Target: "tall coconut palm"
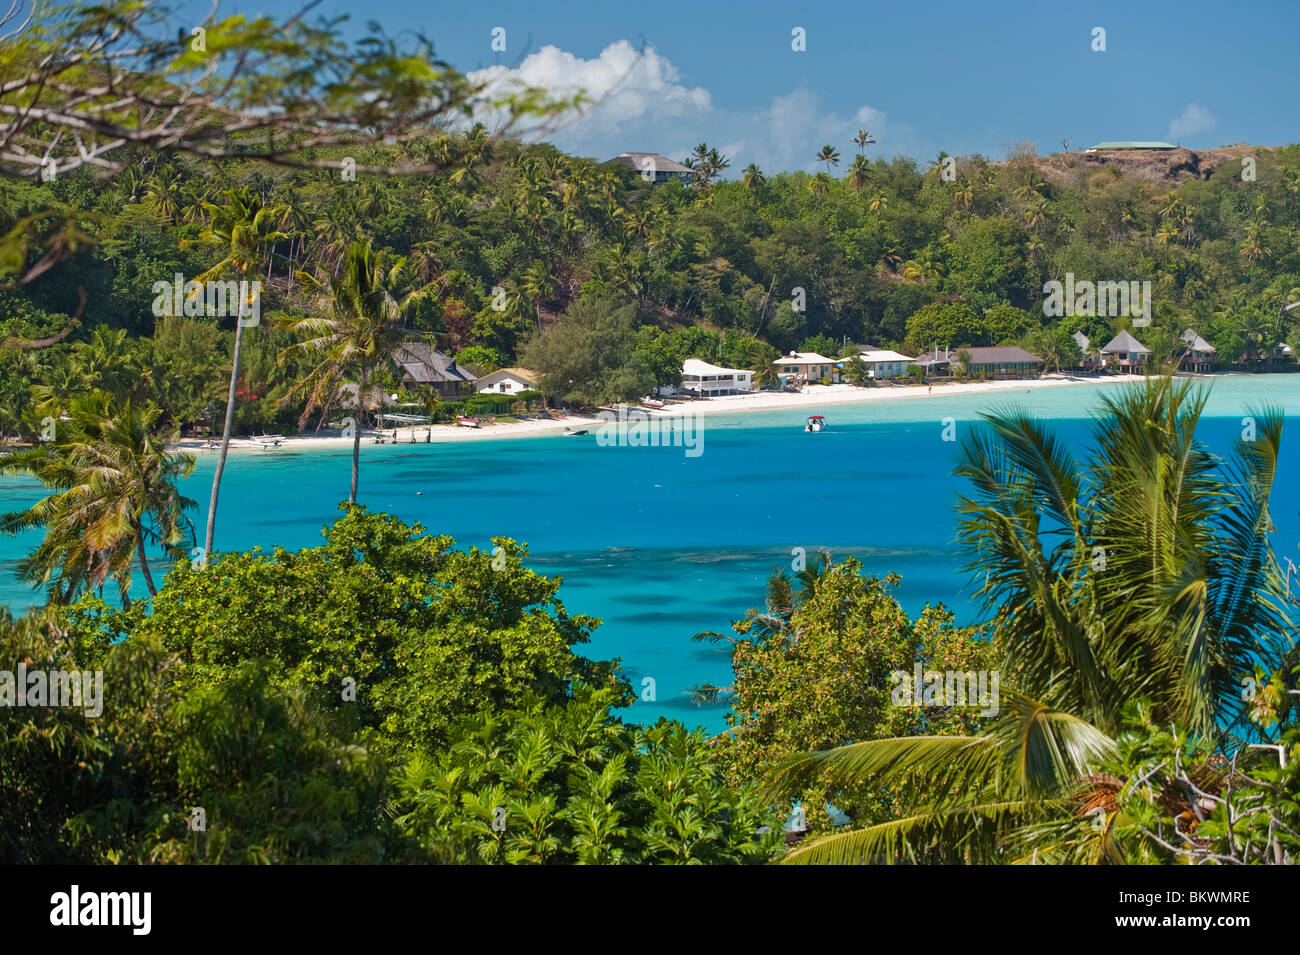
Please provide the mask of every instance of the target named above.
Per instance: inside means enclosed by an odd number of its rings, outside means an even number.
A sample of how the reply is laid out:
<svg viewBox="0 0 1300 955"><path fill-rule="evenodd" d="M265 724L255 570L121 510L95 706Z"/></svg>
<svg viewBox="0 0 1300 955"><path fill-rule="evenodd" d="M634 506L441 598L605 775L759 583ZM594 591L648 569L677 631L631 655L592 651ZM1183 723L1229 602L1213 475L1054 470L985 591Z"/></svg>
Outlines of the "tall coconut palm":
<svg viewBox="0 0 1300 955"><path fill-rule="evenodd" d="M854 159L845 178L853 192L860 194L870 183L870 165L863 155L859 154Z"/></svg>
<svg viewBox="0 0 1300 955"><path fill-rule="evenodd" d="M211 218L200 237L202 241L218 246L224 253L222 260L197 279L207 281L232 272L246 281L259 275L262 263L275 243L289 237L275 226L284 216L282 209L264 204L261 198L245 187L237 190L227 190L225 205L204 204ZM246 302L241 302L235 326L231 373L222 439L213 478L203 548L204 561L213 550L220 484L227 458L235 411Z"/></svg>
<svg viewBox="0 0 1300 955"><path fill-rule="evenodd" d="M867 129L860 129L852 139L852 143L858 146L860 156L867 146L875 144L876 142Z"/></svg>
<svg viewBox="0 0 1300 955"><path fill-rule="evenodd" d="M1282 415L1268 408L1252 412L1256 430L1224 460L1208 451L1195 437L1206 396L1190 382L1157 377L1105 397L1090 452L1076 460L1058 436L1019 410L985 415L991 434L968 437L957 473L973 486L959 501L959 538L979 593L993 617L994 646L1004 678L1000 709L987 732L977 737L917 737L868 741L794 758L775 775L782 786L822 769L853 785L907 783L918 796L896 818L800 846L790 861L813 862L920 857L928 848L947 860L1008 861L1036 850L1046 859L1067 857L1071 847L1059 843L1060 823L1068 828L1098 782L1092 771L1114 748L1126 707L1145 698L1154 723L1177 723L1207 738L1223 740L1243 724L1247 710L1239 680L1259 665L1274 671L1295 648L1295 628L1286 611L1283 582L1269 539L1269 499L1277 467ZM1117 853L1103 825L1094 832L1106 854Z"/></svg>
<svg viewBox="0 0 1300 955"><path fill-rule="evenodd" d="M888 196L882 193L877 195L871 199L868 206L870 211L879 217L888 207L889 200Z"/></svg>
<svg viewBox="0 0 1300 955"><path fill-rule="evenodd" d="M306 338L280 353L283 360L296 350L318 355L318 364L306 382L332 384L354 374L357 381L351 479L349 502L356 503L359 480L359 451L365 400L395 351L408 336L401 319L411 305L436 292L437 286L426 285L416 291L413 273L408 269L408 259L374 252L368 244L354 243L348 248L341 277L323 280L300 272L300 281L315 296L323 315L287 322L289 330Z"/></svg>
<svg viewBox="0 0 1300 955"><path fill-rule="evenodd" d="M751 195L755 195L762 189L766 182L766 178L757 164L751 163L743 171L741 180L743 188Z"/></svg>
<svg viewBox="0 0 1300 955"><path fill-rule="evenodd" d="M832 165L839 165L840 159L840 153L832 146L828 144L823 146L817 155L815 160L826 164L827 170L827 174L829 175Z"/></svg>
<svg viewBox="0 0 1300 955"><path fill-rule="evenodd" d="M68 602L81 591L102 587L110 578L117 582L123 603L128 605L132 560L137 561L150 597L157 594L145 549L149 540L172 547L183 538L184 511L196 505L177 491L177 482L192 473L195 459L190 455L166 450L171 433L158 429L163 410L149 402L141 406L118 402L101 390L73 398L57 427L54 441L0 457L0 473L33 475L54 491L27 509L0 515L0 533L13 534L39 528L46 532L41 544L20 565L20 572L28 581L45 585L53 602Z"/></svg>

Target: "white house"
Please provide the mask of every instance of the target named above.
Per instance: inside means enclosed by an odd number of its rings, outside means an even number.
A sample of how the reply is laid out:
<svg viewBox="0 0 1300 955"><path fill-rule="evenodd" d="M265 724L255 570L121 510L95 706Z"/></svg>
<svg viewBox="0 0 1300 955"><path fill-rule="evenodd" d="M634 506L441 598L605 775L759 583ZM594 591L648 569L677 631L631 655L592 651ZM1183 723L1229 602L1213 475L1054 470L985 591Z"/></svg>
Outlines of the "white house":
<svg viewBox="0 0 1300 955"><path fill-rule="evenodd" d="M773 364L781 378L783 386L787 383L797 385L820 382L824 377L837 382L839 375L837 360L827 358L817 353L792 352L787 355L774 360Z"/></svg>
<svg viewBox="0 0 1300 955"><path fill-rule="evenodd" d="M534 390L537 377L533 372L521 368L507 367L493 372L478 379L475 383L477 392L510 395L515 395L522 391Z"/></svg>
<svg viewBox="0 0 1300 955"><path fill-rule="evenodd" d="M681 390L703 397L718 395L730 395L752 390L753 371L721 367L691 357L683 362Z"/></svg>
<svg viewBox="0 0 1300 955"><path fill-rule="evenodd" d="M906 376L908 366L916 360L891 350L867 350L862 352L857 356L866 367L870 377L880 379ZM848 357L841 362L852 361Z"/></svg>

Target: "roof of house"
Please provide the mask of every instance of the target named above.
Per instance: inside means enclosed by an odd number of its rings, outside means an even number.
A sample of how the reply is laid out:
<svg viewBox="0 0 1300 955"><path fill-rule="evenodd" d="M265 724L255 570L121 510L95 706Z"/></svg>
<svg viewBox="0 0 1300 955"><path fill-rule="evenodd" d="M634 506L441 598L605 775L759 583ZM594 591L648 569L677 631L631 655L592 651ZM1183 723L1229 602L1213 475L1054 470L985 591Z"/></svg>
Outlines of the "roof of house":
<svg viewBox="0 0 1300 955"><path fill-rule="evenodd" d="M393 361L418 384L442 382L472 382L476 380L476 376L460 366L451 358L423 341L409 340L398 346L393 353Z"/></svg>
<svg viewBox="0 0 1300 955"><path fill-rule="evenodd" d="M714 365L698 359L688 358L683 363L682 374L700 377L714 375L752 375L751 370L728 368Z"/></svg>
<svg viewBox="0 0 1300 955"><path fill-rule="evenodd" d="M851 356L849 360L853 357L857 357L866 362L893 362L902 361L911 362L913 359L892 350L864 350L857 356Z"/></svg>
<svg viewBox="0 0 1300 955"><path fill-rule="evenodd" d="M1073 334L1073 339L1078 345L1082 352L1086 354L1091 346L1090 339L1080 331L1076 330Z"/></svg>
<svg viewBox="0 0 1300 955"><path fill-rule="evenodd" d="M827 358L817 353L790 352L792 353L774 360L773 365L793 365L836 364L835 360Z"/></svg>
<svg viewBox="0 0 1300 955"><path fill-rule="evenodd" d="M477 379L478 385L493 385L510 377L532 387L537 381L539 377L532 371L516 367L505 367L482 376Z"/></svg>
<svg viewBox="0 0 1300 955"><path fill-rule="evenodd" d="M1217 353L1217 349L1208 343L1192 329L1188 328L1180 338L1189 345L1192 350L1200 352Z"/></svg>
<svg viewBox="0 0 1300 955"><path fill-rule="evenodd" d="M1102 354L1132 353L1151 354L1150 350L1126 330L1116 335L1109 343L1101 348Z"/></svg>
<svg viewBox="0 0 1300 955"><path fill-rule="evenodd" d="M608 162L626 165L638 171L643 169L642 163L645 158L650 158L653 162L652 171L666 173L682 173L693 174L690 168L657 153L641 152L624 152Z"/></svg>
<svg viewBox="0 0 1300 955"><path fill-rule="evenodd" d="M1017 346L963 346L946 348L946 352L937 348L918 357L915 362L920 365L959 361L958 356L963 352L969 353L971 365L988 364L1027 363L1025 362L1042 363L1042 359Z"/></svg>
<svg viewBox="0 0 1300 955"><path fill-rule="evenodd" d="M1174 149L1179 147L1162 141L1104 141L1090 148L1094 150L1111 149Z"/></svg>

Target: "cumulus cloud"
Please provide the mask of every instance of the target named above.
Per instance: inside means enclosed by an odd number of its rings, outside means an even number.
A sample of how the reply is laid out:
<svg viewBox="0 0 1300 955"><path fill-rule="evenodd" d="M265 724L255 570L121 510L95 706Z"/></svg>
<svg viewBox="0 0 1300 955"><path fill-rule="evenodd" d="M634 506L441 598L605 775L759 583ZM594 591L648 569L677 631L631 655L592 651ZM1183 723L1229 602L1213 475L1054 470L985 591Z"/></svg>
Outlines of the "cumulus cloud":
<svg viewBox="0 0 1300 955"><path fill-rule="evenodd" d="M594 140L605 141L632 124L707 114L713 107L708 90L681 84L679 70L652 47L639 52L628 40L620 40L607 46L595 59L584 59L550 44L525 58L517 67L494 66L467 74L471 81L487 83L487 97L504 94L523 85L541 89L558 98L583 92L588 103L580 115L567 117L562 138L573 144Z"/></svg>
<svg viewBox="0 0 1300 955"><path fill-rule="evenodd" d="M1209 130L1216 125L1217 119L1207 110L1196 103L1190 103L1179 116L1169 122L1169 136L1177 141L1186 136Z"/></svg>
<svg viewBox="0 0 1300 955"><path fill-rule="evenodd" d="M678 160L690 154L696 143L707 142L732 160L726 175L736 177L751 162L769 173L797 170L814 171L823 168L814 157L823 144L830 143L843 154L840 175L857 150L850 141L859 128L868 128L877 142L869 148L868 156L931 156L941 147L957 153L961 144L937 144L905 124L891 121L885 112L867 104L848 114L826 109L821 95L802 86L754 108L732 109L717 107L708 89L683 83L679 68L651 47L641 51L625 39L607 45L596 58L585 59L550 44L525 58L517 67L493 66L468 74L471 81L488 83L487 97L498 96L522 85L542 89L556 97L570 96L581 90L592 103L579 115L565 117L544 137L566 151L605 160L622 152L654 151ZM493 128L502 117L483 109L477 116Z"/></svg>

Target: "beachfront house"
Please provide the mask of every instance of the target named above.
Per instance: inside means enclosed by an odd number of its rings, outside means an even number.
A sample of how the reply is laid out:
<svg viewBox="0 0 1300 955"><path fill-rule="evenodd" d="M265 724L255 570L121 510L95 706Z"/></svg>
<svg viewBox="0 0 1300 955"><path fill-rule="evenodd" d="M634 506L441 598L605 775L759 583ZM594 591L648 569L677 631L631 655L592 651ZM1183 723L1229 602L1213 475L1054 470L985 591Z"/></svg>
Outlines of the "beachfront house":
<svg viewBox="0 0 1300 955"><path fill-rule="evenodd" d="M1185 343L1186 349L1180 360L1180 366L1188 371L1203 373L1213 371L1217 364L1217 349L1206 341L1193 330L1188 328L1181 337L1181 341Z"/></svg>
<svg viewBox="0 0 1300 955"><path fill-rule="evenodd" d="M1150 358L1151 351L1139 341L1127 330L1121 332L1100 350L1104 359L1113 360L1121 371L1131 373L1143 370Z"/></svg>
<svg viewBox="0 0 1300 955"><path fill-rule="evenodd" d="M694 173L690 168L656 153L632 152L625 152L607 162L628 166L646 179L659 184L675 178L688 185L694 181Z"/></svg>
<svg viewBox="0 0 1300 955"><path fill-rule="evenodd" d="M392 357L399 370L401 383L404 388L413 388L423 385L432 385L441 397L456 398L473 392L476 376L460 366L451 358L423 341L407 340L395 350Z"/></svg>
<svg viewBox="0 0 1300 955"><path fill-rule="evenodd" d="M819 383L824 379L838 382L839 374L836 360L827 358L817 353L807 353L791 351L788 355L780 357L773 362L783 387L798 387L810 383Z"/></svg>
<svg viewBox="0 0 1300 955"><path fill-rule="evenodd" d="M515 395L522 391L537 390L536 385L538 377L534 372L516 367L506 367L490 373L477 379L474 384L475 390L480 393Z"/></svg>
<svg viewBox="0 0 1300 955"><path fill-rule="evenodd" d="M998 346L994 347L966 346L955 348L945 346L941 351L938 347L916 358L912 363L920 366L927 377L949 375L952 365L961 364L965 373L970 376L993 379L1003 379L1033 377L1041 371L1044 364L1043 359L1016 346ZM962 361L963 352L969 360Z"/></svg>
<svg viewBox="0 0 1300 955"><path fill-rule="evenodd" d="M1083 372L1095 372L1104 367L1104 361L1097 352L1090 340L1082 331L1075 331L1072 337L1079 347L1082 356L1077 367Z"/></svg>
<svg viewBox="0 0 1300 955"><path fill-rule="evenodd" d="M739 394L753 390L753 372L748 370L720 367L698 359L685 359L683 366L681 391L696 397L704 397Z"/></svg>
<svg viewBox="0 0 1300 955"><path fill-rule="evenodd" d="M889 350L863 350L857 357L865 365L869 377L876 379L885 379L905 376L908 365L913 364L915 360L897 352ZM841 360L841 366L846 362L853 359L849 357Z"/></svg>

